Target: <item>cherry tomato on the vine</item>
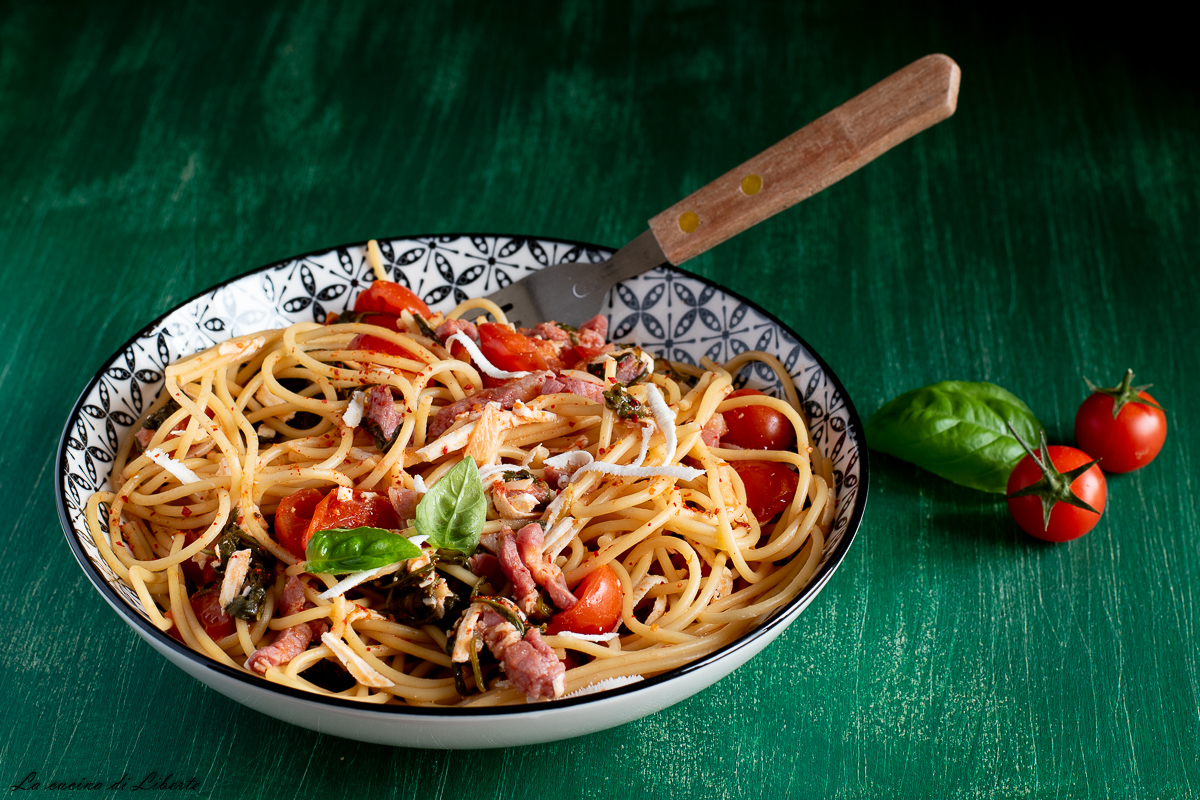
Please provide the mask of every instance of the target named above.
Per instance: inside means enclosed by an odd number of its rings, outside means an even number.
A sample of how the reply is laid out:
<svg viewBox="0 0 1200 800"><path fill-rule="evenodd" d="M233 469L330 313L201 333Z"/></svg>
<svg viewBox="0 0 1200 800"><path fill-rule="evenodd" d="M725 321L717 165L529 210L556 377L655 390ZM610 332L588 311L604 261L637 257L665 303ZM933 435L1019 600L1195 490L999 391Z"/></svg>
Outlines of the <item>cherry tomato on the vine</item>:
<svg viewBox="0 0 1200 800"><path fill-rule="evenodd" d="M1166 413L1146 390L1149 386L1132 386L1133 371L1128 370L1120 385L1110 388L1100 388L1087 381L1092 393L1081 405L1075 419L1075 436L1080 447L1098 459L1100 468L1107 472L1122 473L1137 470L1151 462L1162 449L1167 433Z"/></svg>
<svg viewBox="0 0 1200 800"><path fill-rule="evenodd" d="M765 461L737 460L729 463L741 478L745 489L747 504L760 524L765 524L784 510L791 501L798 485L798 475L782 463Z"/></svg>
<svg viewBox="0 0 1200 800"><path fill-rule="evenodd" d="M759 405L746 405L722 413L728 431L721 436L721 443L731 444L748 449L765 450L785 450L793 448L796 442L796 436L794 427L785 415L774 409ZM763 392L752 389L741 389L731 393L727 399L752 396L765 396Z"/></svg>
<svg viewBox="0 0 1200 800"><path fill-rule="evenodd" d="M1034 452L1022 441L1028 453L1017 465L1009 477L1007 502L1010 513L1020 527L1034 537L1053 542L1069 541L1084 535L1098 523L1105 508L1107 492L1104 476L1090 455L1074 448L1063 446L1047 446L1043 432L1040 454Z"/></svg>
<svg viewBox="0 0 1200 800"><path fill-rule="evenodd" d="M623 589L619 578L609 566L606 564L590 572L574 590L578 602L569 609L555 614L547 628L548 635L568 630L575 633L596 635L610 632L616 625L621 615L623 599Z"/></svg>

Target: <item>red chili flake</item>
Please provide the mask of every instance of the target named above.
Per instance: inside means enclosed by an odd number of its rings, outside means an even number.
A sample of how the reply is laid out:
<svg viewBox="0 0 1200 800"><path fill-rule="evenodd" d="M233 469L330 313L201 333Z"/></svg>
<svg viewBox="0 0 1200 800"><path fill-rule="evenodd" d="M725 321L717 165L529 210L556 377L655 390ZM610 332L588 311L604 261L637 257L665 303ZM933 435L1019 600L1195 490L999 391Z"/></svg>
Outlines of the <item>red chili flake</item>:
<svg viewBox="0 0 1200 800"><path fill-rule="evenodd" d="M128 503L129 501L129 497L125 495L121 495L121 500L124 502Z"/></svg>
<svg viewBox="0 0 1200 800"><path fill-rule="evenodd" d="M191 517L192 512L191 508L186 506L181 509L181 515L185 518Z"/></svg>

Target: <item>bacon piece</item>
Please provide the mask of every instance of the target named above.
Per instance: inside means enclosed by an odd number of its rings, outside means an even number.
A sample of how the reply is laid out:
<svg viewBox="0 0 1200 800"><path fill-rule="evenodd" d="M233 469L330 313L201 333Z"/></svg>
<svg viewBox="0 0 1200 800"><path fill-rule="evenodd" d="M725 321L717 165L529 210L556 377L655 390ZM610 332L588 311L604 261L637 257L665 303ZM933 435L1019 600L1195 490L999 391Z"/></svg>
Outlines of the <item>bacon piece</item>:
<svg viewBox="0 0 1200 800"><path fill-rule="evenodd" d="M540 524L535 522L522 527L516 538L516 546L523 562L536 583L546 589L555 605L562 610L568 610L576 604L577 600L570 591L560 568L543 554L544 535Z"/></svg>
<svg viewBox="0 0 1200 800"><path fill-rule="evenodd" d="M729 431L723 413L714 413L701 432L701 439L706 446L711 447L720 447L720 437Z"/></svg>
<svg viewBox="0 0 1200 800"><path fill-rule="evenodd" d="M156 429L149 429L144 427L136 431L135 438L144 451L149 446L150 442L156 431Z"/></svg>
<svg viewBox="0 0 1200 800"><path fill-rule="evenodd" d="M498 403L502 409L511 409L517 401L528 402L541 394L542 385L554 374L548 371L532 373L524 377L510 381L502 385L486 389L442 408L430 423L426 440L431 441L436 439L453 424L456 417L464 413L481 410L490 402Z"/></svg>
<svg viewBox="0 0 1200 800"><path fill-rule="evenodd" d="M400 487L390 487L387 494L399 520L404 523L415 518L416 507L420 500L420 494L414 490Z"/></svg>
<svg viewBox="0 0 1200 800"><path fill-rule="evenodd" d="M513 585L513 593L519 608L527 614L533 613L537 605L538 596L536 583L529 569L523 561L518 549L517 539L510 527L504 527L499 536L499 558L500 566L505 575Z"/></svg>
<svg viewBox="0 0 1200 800"><path fill-rule="evenodd" d="M542 394L552 394L565 393L583 397L597 403L604 403L603 388L600 384L576 378L556 375L545 382L542 388Z"/></svg>
<svg viewBox="0 0 1200 800"><path fill-rule="evenodd" d="M246 667L260 675L265 674L269 668L285 664L306 650L314 637L314 626L324 624L319 622L311 624L303 623L289 627L281 632L272 643L260 648L250 655L246 662ZM304 594L305 583L297 576L291 576L281 595L279 607L283 617L303 611L306 604Z"/></svg>
<svg viewBox="0 0 1200 800"><path fill-rule="evenodd" d="M601 315L597 315L580 326L578 333L579 346L587 348L602 348L606 343L609 323L607 317Z"/></svg>
<svg viewBox="0 0 1200 800"><path fill-rule="evenodd" d="M555 655L553 650L545 644L536 628L528 628L523 640L515 627L489 607L480 616L478 623L485 643L494 656L500 661L509 680L531 700L552 699L561 696L565 689L565 666Z"/></svg>
<svg viewBox="0 0 1200 800"><path fill-rule="evenodd" d="M365 417L377 425L384 441L390 441L404 419L396 409L392 397L391 390L386 386L379 385L372 388L368 396L365 413Z"/></svg>
<svg viewBox="0 0 1200 800"><path fill-rule="evenodd" d="M436 328L435 332L439 340L444 343L448 338L456 333L463 333L470 339L479 344L480 339L477 326L473 323L465 320L455 319L448 319Z"/></svg>
<svg viewBox="0 0 1200 800"><path fill-rule="evenodd" d="M570 332L565 329L554 322L544 322L536 325L531 329L518 329L517 332L531 338L539 338L551 341L569 343L571 340Z"/></svg>
<svg viewBox="0 0 1200 800"><path fill-rule="evenodd" d="M499 559L490 553L477 553L467 560L467 568L477 576L485 577L492 586L497 588L502 586L506 577L501 567Z"/></svg>

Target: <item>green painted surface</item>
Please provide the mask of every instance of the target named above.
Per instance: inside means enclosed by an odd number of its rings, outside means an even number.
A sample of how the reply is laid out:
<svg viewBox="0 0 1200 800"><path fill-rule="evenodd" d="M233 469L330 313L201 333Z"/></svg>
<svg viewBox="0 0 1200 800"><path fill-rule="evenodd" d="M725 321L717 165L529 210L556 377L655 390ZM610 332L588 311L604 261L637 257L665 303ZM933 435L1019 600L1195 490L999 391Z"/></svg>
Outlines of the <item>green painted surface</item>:
<svg viewBox="0 0 1200 800"><path fill-rule="evenodd" d="M305 5L0 3L0 310L9 355L0 369L0 403L10 434L0 460L8 511L0 528L0 593L8 613L0 656L0 779L6 792L35 770L40 782L195 777L202 796L593 797L1189 797L1200 793L1200 560L1197 331L1200 110L1182 20L1121 18L1084 32L1072 7L1011 7L984 15L946 4L880 8L828 1L802 4L633 3ZM1058 440L1068 440L1085 376L1112 382L1130 365L1170 410L1171 435L1162 456L1143 472L1111 478L1108 513L1096 531L1071 545L1045 546L1020 534L994 500L876 456L868 517L843 568L798 622L758 658L716 687L653 717L593 737L507 751L436 753L363 746L276 723L196 684L137 640L82 577L61 537L52 499L54 445L71 404L93 369L143 323L209 285L283 256L374 236L461 231L528 233L622 245L663 207L916 57L942 50L964 68L958 115L846 181L689 264L787 319L834 367L864 415L896 393L941 379L992 380L1026 400Z"/></svg>

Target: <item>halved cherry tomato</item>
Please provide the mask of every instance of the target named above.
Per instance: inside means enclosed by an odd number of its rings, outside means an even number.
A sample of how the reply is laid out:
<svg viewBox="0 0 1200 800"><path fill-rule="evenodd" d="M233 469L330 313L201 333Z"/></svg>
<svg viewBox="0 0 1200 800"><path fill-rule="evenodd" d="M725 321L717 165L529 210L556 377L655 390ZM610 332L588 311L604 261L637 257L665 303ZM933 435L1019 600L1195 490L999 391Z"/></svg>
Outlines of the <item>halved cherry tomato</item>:
<svg viewBox="0 0 1200 800"><path fill-rule="evenodd" d="M522 335L498 323L484 323L478 326L480 338L480 350L490 363L502 370L515 372L544 370L550 368L539 343L551 344L543 340L536 340Z"/></svg>
<svg viewBox="0 0 1200 800"><path fill-rule="evenodd" d="M623 600L623 590L619 577L606 563L589 573L573 591L579 601L569 609L555 614L547 628L547 634L554 634L563 631L595 635L610 632L620 619Z"/></svg>
<svg viewBox="0 0 1200 800"><path fill-rule="evenodd" d="M604 347L589 347L582 345L577 345L563 350L561 354L561 358L566 368L577 368L580 363L588 360L598 355L603 351Z"/></svg>
<svg viewBox="0 0 1200 800"><path fill-rule="evenodd" d="M217 640L234 633L236 624L234 618L225 612L219 601L219 594L215 591L201 591L191 596L190 602L197 618L210 638Z"/></svg>
<svg viewBox="0 0 1200 800"><path fill-rule="evenodd" d="M368 334L359 334L353 338L347 346L348 350L368 350L405 358L414 358L414 355L404 348L392 341Z"/></svg>
<svg viewBox="0 0 1200 800"><path fill-rule="evenodd" d="M274 533L276 541L299 559L303 560L305 556L304 546L306 541L306 533L318 505L323 498L322 492L313 488L306 488L298 491L280 501L274 519Z"/></svg>
<svg viewBox="0 0 1200 800"><path fill-rule="evenodd" d="M180 564L185 576L194 587L203 587L214 583L218 577L213 566L215 559L209 558L202 567L191 557ZM197 530L185 531L185 546L195 542L203 531Z"/></svg>
<svg viewBox="0 0 1200 800"><path fill-rule="evenodd" d="M796 441L795 429L786 416L780 412L764 406L749 405L722 412L728 431L720 437L722 444L731 444L748 449L765 450L786 450L794 448ZM731 393L728 398L755 396L765 396L763 392L752 389L741 389Z"/></svg>
<svg viewBox="0 0 1200 800"><path fill-rule="evenodd" d="M358 312L381 312L398 316L401 312L406 310L426 318L432 315L427 305L411 290L395 282L377 280L356 298L354 310Z"/></svg>
<svg viewBox="0 0 1200 800"><path fill-rule="evenodd" d="M765 524L784 510L792 500L798 485L798 475L782 463L763 461L732 461L730 464L742 480L745 489L747 504L760 524Z"/></svg>
<svg viewBox="0 0 1200 800"><path fill-rule="evenodd" d="M358 527L374 527L384 529L399 529L402 524L388 498L381 494L352 489L350 498L346 500L339 499L339 489L333 489L317 505L303 538L304 549L314 533L319 530L336 529L350 529Z"/></svg>

